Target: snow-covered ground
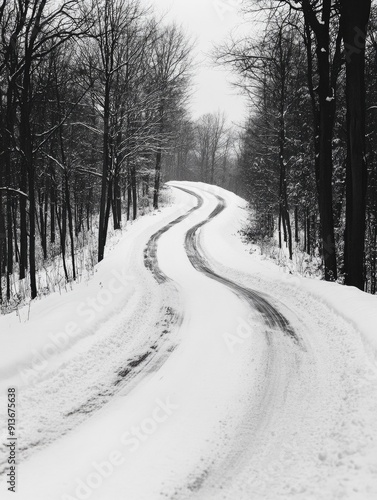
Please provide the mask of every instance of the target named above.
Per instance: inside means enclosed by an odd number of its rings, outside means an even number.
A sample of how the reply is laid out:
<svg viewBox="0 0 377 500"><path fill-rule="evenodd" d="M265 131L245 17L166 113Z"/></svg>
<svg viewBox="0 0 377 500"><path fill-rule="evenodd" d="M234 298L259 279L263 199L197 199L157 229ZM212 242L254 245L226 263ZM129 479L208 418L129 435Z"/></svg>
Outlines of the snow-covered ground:
<svg viewBox="0 0 377 500"><path fill-rule="evenodd" d="M377 498L377 298L340 285L289 275L270 262L263 260L241 241L238 233L247 218L246 203L233 194L210 185L187 183L170 183L176 204L135 222L107 258L97 267L93 279L62 296L54 294L32 304L29 321L21 323L15 313L0 318L1 426L6 422L6 387L17 387L18 484L16 498L27 500L92 500L227 499L350 499L371 500ZM0 485L1 498L15 498L7 492L6 475ZM3 472L8 451L2 445L0 468ZM6 441L7 429L2 426L2 443Z"/></svg>

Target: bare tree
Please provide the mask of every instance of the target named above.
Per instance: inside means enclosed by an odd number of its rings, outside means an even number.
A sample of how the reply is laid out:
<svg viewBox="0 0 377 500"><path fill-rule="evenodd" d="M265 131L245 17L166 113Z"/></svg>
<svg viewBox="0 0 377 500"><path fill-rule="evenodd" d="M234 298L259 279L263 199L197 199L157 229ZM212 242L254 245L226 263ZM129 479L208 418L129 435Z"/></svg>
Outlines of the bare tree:
<svg viewBox="0 0 377 500"><path fill-rule="evenodd" d="M364 257L366 218L367 175L365 133L365 51L367 27L370 14L371 0L365 0L356 4L349 0L341 0L341 27L345 48L346 70L347 131L347 204L345 246L345 284L364 290L365 277L364 266Z"/></svg>
<svg viewBox="0 0 377 500"><path fill-rule="evenodd" d="M190 43L178 26L173 24L164 28L157 35L154 46L151 63L152 78L155 83L158 101L157 114L157 127L158 139L156 155L154 189L153 204L154 208L158 208L159 202L162 157L165 143L167 139L166 134L169 132L168 125L169 114L178 108L181 103L186 99L188 82L191 63L190 57L192 48Z"/></svg>
<svg viewBox="0 0 377 500"><path fill-rule="evenodd" d="M200 172L201 180L213 184L215 181L216 166L220 166L220 161L223 156L223 149L227 141L226 118L225 113L218 112L205 114L199 119L196 125L196 150L197 158L200 168Z"/></svg>

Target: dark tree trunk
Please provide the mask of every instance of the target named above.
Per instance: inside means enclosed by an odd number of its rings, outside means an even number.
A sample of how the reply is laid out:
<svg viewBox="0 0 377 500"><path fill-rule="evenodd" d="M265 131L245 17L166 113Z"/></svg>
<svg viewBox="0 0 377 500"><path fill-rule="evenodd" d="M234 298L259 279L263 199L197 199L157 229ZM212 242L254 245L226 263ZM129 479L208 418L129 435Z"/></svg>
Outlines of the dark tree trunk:
<svg viewBox="0 0 377 500"><path fill-rule="evenodd" d="M90 231L91 227L91 209L92 201L93 189L94 188L90 187L87 200L86 211L86 221L87 231Z"/></svg>
<svg viewBox="0 0 377 500"><path fill-rule="evenodd" d="M162 145L161 143L164 130L164 122L163 118L164 114L164 109L162 104L159 110L159 119L160 127L159 125L160 137L160 143L157 149L156 158L155 173L154 190L153 201L153 205L154 209L158 209L159 203L160 182L161 176L162 151Z"/></svg>
<svg viewBox="0 0 377 500"><path fill-rule="evenodd" d="M279 244L279 249L283 248L282 247L282 215L281 204L279 207L279 215L278 226Z"/></svg>
<svg viewBox="0 0 377 500"><path fill-rule="evenodd" d="M332 88L330 79L329 52L329 41L328 26L326 26L323 35L319 40L317 48L317 54L319 73L319 158L318 164L319 206L321 225L322 248L325 268L325 279L329 281L335 281L337 278L337 267L334 226L332 181L333 171L332 146L335 111L335 96Z"/></svg>
<svg viewBox="0 0 377 500"><path fill-rule="evenodd" d="M14 88L13 90L14 83L13 79L10 79L8 86L6 108L6 130L4 130L4 149L5 171L6 186L11 188L13 184L12 179L11 156L11 149L14 131L14 109L15 105L14 100ZM12 209L12 205L13 197L10 191L7 191L6 198L6 215L7 235L6 233L7 241L7 299L10 300L10 290L9 277L13 272L13 232Z"/></svg>
<svg viewBox="0 0 377 500"><path fill-rule="evenodd" d="M137 216L137 202L138 198L137 193L137 184L135 167L136 166L132 165L131 172L131 177L132 197L133 216L133 220L136 220Z"/></svg>
<svg viewBox="0 0 377 500"><path fill-rule="evenodd" d="M107 77L105 89L104 117L103 130L103 153L102 176L100 208L99 228L98 251L98 262L103 261L106 241L108 221L106 220L107 212L109 174L110 172L110 149L109 145L110 137L109 131L110 121L110 88L109 77Z"/></svg>
<svg viewBox="0 0 377 500"><path fill-rule="evenodd" d="M17 201L18 200L14 199L12 205L12 216L13 234L15 253L15 260L17 264L20 262L20 252L17 237L17 216L16 218L17 210Z"/></svg>
<svg viewBox="0 0 377 500"><path fill-rule="evenodd" d="M306 219L306 224L307 236L306 240L307 244L307 252L310 256L311 252L311 235L310 226L311 228L310 213L309 208L307 208Z"/></svg>
<svg viewBox="0 0 377 500"><path fill-rule="evenodd" d="M66 208L65 201L63 195L62 205L59 210L61 215L59 215L58 208L56 205L56 215L60 236L60 241L62 257L63 267L65 275L66 282L69 282L69 276L66 263Z"/></svg>
<svg viewBox="0 0 377 500"><path fill-rule="evenodd" d="M28 248L27 235L27 199L24 195L20 195L20 260L19 264L20 272L20 279L24 279L26 276L26 271L28 267L27 259L28 255L27 252ZM20 186L22 193L27 193L27 174L25 162L21 160L21 169Z"/></svg>
<svg viewBox="0 0 377 500"><path fill-rule="evenodd" d="M113 216L114 229L116 229L116 230L121 228L121 198L120 177L118 172L114 177L113 200L113 204L112 208Z"/></svg>
<svg viewBox="0 0 377 500"><path fill-rule="evenodd" d="M331 0L322 0L322 20L318 20L312 4L308 0L302 3L305 19L306 32L305 37L308 59L309 89L312 101L314 125L315 165L321 228L322 250L325 268L325 280L332 281L337 280L337 265L334 224L332 182L333 171L332 144L336 105L336 83L340 69L341 55L341 39L339 33L336 39L336 46L332 66L330 62L330 24L332 4ZM318 70L318 106L313 81L313 65L311 49L312 45L310 29L315 33L316 41L316 51Z"/></svg>
<svg viewBox="0 0 377 500"><path fill-rule="evenodd" d="M155 177L154 188L153 205L154 209L158 209L159 202L160 180L161 172L161 168L162 152L161 147L159 147L156 156Z"/></svg>
<svg viewBox="0 0 377 500"><path fill-rule="evenodd" d="M108 188L106 204L105 213L105 225L104 229L106 236L107 234L108 229L108 225L110 218L110 213L112 204L113 196L112 194L113 190L113 183L111 178L108 183ZM106 245L106 240L105 243Z"/></svg>
<svg viewBox="0 0 377 500"><path fill-rule="evenodd" d="M55 221L56 199L56 188L54 182L51 183L50 200L50 240L52 244L54 244L56 240L56 226Z"/></svg>
<svg viewBox="0 0 377 500"><path fill-rule="evenodd" d="M131 210L132 198L131 178L130 165L129 161L128 160L127 173L127 221L131 220L130 219Z"/></svg>
<svg viewBox="0 0 377 500"><path fill-rule="evenodd" d="M365 43L368 20L370 15L371 0L361 0L357 3L351 0L341 0L341 24L346 56L346 91L347 113L347 157L346 198L347 202L346 213L345 254L345 284L351 286L364 290L364 257L366 222L367 167L365 157Z"/></svg>
<svg viewBox="0 0 377 500"><path fill-rule="evenodd" d="M43 257L45 261L47 258L47 237L45 227L44 205L45 199L44 201L44 196L41 192L41 190L40 189L38 193L39 211L39 229L41 240L41 244L43 253Z"/></svg>
<svg viewBox="0 0 377 500"><path fill-rule="evenodd" d="M64 182L65 194L66 206L67 210L68 224L70 239L71 254L72 268L72 276L73 280L76 280L76 268L75 259L74 240L73 217L70 198L69 183L68 174L66 171L64 174Z"/></svg>
<svg viewBox="0 0 377 500"><path fill-rule="evenodd" d="M29 270L30 278L31 298L33 299L37 297L35 251L35 231L36 227L35 218L35 175L33 159L31 125L30 121L31 113L31 99L30 95L31 83L31 58L30 53L26 59L23 78L23 85L21 101L20 124L20 142L22 154L21 165L21 189L26 191L26 182L27 182L29 202ZM20 269L24 272L27 260L26 205L24 200L24 196L21 196L20 204L21 212L21 264Z"/></svg>
<svg viewBox="0 0 377 500"><path fill-rule="evenodd" d="M35 199L35 176L34 167L32 163L32 158L30 155L29 177L28 175L29 185L29 225L30 229L29 248L29 264L31 295L32 300L37 297L36 272L36 249L35 245L36 227Z"/></svg>

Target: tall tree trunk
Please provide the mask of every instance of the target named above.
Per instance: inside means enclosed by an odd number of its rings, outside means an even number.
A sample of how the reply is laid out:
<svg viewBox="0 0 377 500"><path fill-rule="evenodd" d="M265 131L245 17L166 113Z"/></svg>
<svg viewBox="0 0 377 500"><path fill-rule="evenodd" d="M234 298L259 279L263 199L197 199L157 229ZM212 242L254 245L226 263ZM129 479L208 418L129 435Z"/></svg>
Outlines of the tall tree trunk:
<svg viewBox="0 0 377 500"><path fill-rule="evenodd" d="M37 295L36 276L35 231L36 227L35 220L35 173L34 169L32 145L31 125L30 121L31 113L31 99L30 95L31 83L31 58L30 53L26 59L23 77L23 85L21 101L20 126L20 142L22 154L21 165L21 189L26 191L26 178L27 180L29 202L29 270L30 278L31 298L34 299ZM22 268L24 270L27 247L26 220L26 204L22 195L20 202L21 214L21 252Z"/></svg>
<svg viewBox="0 0 377 500"><path fill-rule="evenodd" d="M103 134L103 153L102 176L100 210L99 226L98 249L98 262L104 259L104 253L106 242L108 220L106 220L108 195L108 185L110 169L110 149L109 144L110 136L109 132L110 120L110 87L109 76L106 80L105 91L104 113Z"/></svg>
<svg viewBox="0 0 377 500"><path fill-rule="evenodd" d="M164 112L164 108L161 103L159 110L159 128L160 136L159 140L160 142L158 146L156 156L155 175L154 188L153 205L154 209L158 209L159 203L160 182L161 174L162 150L162 137L164 130L164 122L163 118Z"/></svg>
<svg viewBox="0 0 377 500"><path fill-rule="evenodd" d="M19 264L20 272L20 279L24 279L26 276L26 271L28 267L27 261L28 257L27 224L27 199L25 195L20 195L20 260ZM21 160L21 167L20 188L23 193L27 194L27 174L25 162Z"/></svg>
<svg viewBox="0 0 377 500"><path fill-rule="evenodd" d="M162 150L162 149L159 145L156 156L155 177L154 188L153 205L154 209L158 209L159 203L160 180L161 172Z"/></svg>
<svg viewBox="0 0 377 500"><path fill-rule="evenodd" d="M337 264L335 238L333 207L332 179L333 173L332 146L336 104L336 83L340 68L341 54L341 39L339 33L336 39L336 43L332 67L330 61L330 25L332 4L332 0L322 0L322 20L318 20L312 4L307 0L302 3L305 19L305 41L307 49L308 59L309 88L313 110L316 179L318 194L318 200L321 224L322 250L325 268L325 279L329 281L337 280ZM318 107L316 101L316 93L313 82L313 65L311 49L312 45L310 29L314 32L316 39L316 53L318 70Z"/></svg>
<svg viewBox="0 0 377 500"><path fill-rule="evenodd" d="M56 217L58 225L60 237L60 242L62 258L63 266L66 282L69 282L69 276L66 263L66 206L64 197L63 193L62 200L62 205L59 210L56 204ZM60 210L60 215L58 214Z"/></svg>
<svg viewBox="0 0 377 500"><path fill-rule="evenodd" d="M130 163L128 159L127 161L127 221L131 220L130 219L132 196L131 180Z"/></svg>
<svg viewBox="0 0 377 500"><path fill-rule="evenodd" d="M12 218L13 234L15 253L15 259L16 263L20 263L20 252L17 237L17 216L16 218L17 210L17 199L13 199L12 202Z"/></svg>
<svg viewBox="0 0 377 500"><path fill-rule="evenodd" d="M113 187L113 194L112 207L113 219L114 229L116 230L121 228L121 196L120 181L120 177L119 173L114 174Z"/></svg>
<svg viewBox="0 0 377 500"><path fill-rule="evenodd" d="M299 221L298 212L298 207L296 204L295 209L295 241L297 245L299 242L299 226L298 219Z"/></svg>
<svg viewBox="0 0 377 500"><path fill-rule="evenodd" d="M311 225L310 218L310 213L309 208L307 208L306 213L306 235L307 233L306 240L306 250L309 255L311 254L311 233L310 229Z"/></svg>
<svg viewBox="0 0 377 500"><path fill-rule="evenodd" d="M137 216L137 202L138 198L137 193L137 185L136 174L135 165L132 165L131 170L131 180L132 192L133 220L136 220Z"/></svg>
<svg viewBox="0 0 377 500"><path fill-rule="evenodd" d="M29 173L28 179L29 183L29 229L30 233L29 242L29 268L30 276L31 298L33 299L37 297L36 272L36 248L35 243L36 229L35 196L35 175L34 168L32 160L32 156L30 156Z"/></svg>
<svg viewBox="0 0 377 500"><path fill-rule="evenodd" d="M69 184L68 171L64 172L64 177L65 197L67 210L68 224L70 239L71 254L72 268L72 277L75 282L76 278L76 269L75 258L74 241L73 218L70 197Z"/></svg>
<svg viewBox="0 0 377 500"><path fill-rule="evenodd" d="M335 100L334 91L331 86L330 77L329 54L329 26L327 25L323 31L323 36L318 40L317 52L319 75L319 155L318 165L319 205L321 224L322 247L325 269L325 280L334 282L337 278L337 265L335 239L333 211L333 198L332 185L333 169L332 148L333 132L335 113Z"/></svg>
<svg viewBox="0 0 377 500"><path fill-rule="evenodd" d="M11 148L14 131L14 100L13 79L9 79L6 106L6 130L4 130L4 150L5 172L6 185L9 189L13 184L12 179L11 156ZM13 197L10 191L7 191L6 196L6 205L7 245L7 300L10 300L10 276L13 272L13 232L12 209L12 205Z"/></svg>
<svg viewBox="0 0 377 500"><path fill-rule="evenodd" d="M51 244L54 244L56 240L56 233L55 220L56 198L56 191L55 182L53 181L51 182L50 193L50 238Z"/></svg>
<svg viewBox="0 0 377 500"><path fill-rule="evenodd" d="M370 14L371 0L361 0L356 3L351 0L341 0L341 24L346 56L346 91L347 113L347 157L346 198L347 202L346 215L345 250L345 284L351 286L364 290L364 258L366 219L367 167L365 157L365 43L367 27Z"/></svg>
<svg viewBox="0 0 377 500"><path fill-rule="evenodd" d="M43 257L45 261L47 258L47 239L45 223L45 216L44 212L45 200L45 196L42 194L40 188L38 193L39 211L39 221L40 219L39 229L41 240L42 252L43 250Z"/></svg>

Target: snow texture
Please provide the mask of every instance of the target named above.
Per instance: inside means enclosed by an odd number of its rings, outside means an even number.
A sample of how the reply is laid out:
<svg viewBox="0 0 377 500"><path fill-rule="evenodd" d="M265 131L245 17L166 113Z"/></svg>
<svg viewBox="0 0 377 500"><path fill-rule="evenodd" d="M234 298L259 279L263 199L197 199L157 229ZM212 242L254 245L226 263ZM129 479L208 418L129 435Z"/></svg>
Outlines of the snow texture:
<svg viewBox="0 0 377 500"><path fill-rule="evenodd" d="M284 273L280 268L264 259L241 241L239 231L247 221L247 202L228 191L201 183L170 183L175 205L134 222L114 249L96 269L93 279L64 295L54 294L32 304L28 322L12 314L0 318L1 376L0 422L5 422L6 387L17 386L19 479L16 496L6 492L6 476L2 474L1 498L17 498L21 500L140 500L185 499L334 499L371 500L377 498L377 367L377 298L350 288ZM169 223L169 228L159 233L156 255L148 250L148 241ZM1 471L5 469L6 450L2 446ZM156 280L155 266L167 279ZM189 260L187 243L196 254ZM27 318L27 311L22 309L20 317Z"/></svg>

